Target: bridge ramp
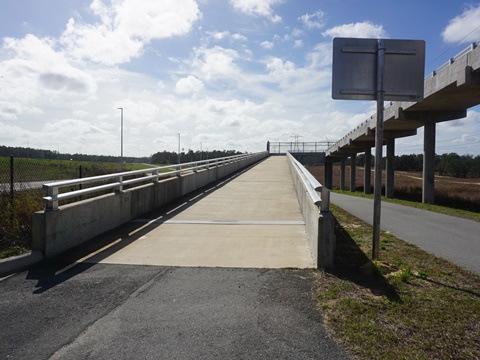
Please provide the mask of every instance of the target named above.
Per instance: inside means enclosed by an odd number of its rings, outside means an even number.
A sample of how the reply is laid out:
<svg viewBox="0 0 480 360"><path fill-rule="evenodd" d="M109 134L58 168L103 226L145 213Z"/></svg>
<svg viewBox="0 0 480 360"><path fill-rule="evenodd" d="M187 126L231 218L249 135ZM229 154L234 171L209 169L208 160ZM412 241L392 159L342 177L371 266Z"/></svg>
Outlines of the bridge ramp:
<svg viewBox="0 0 480 360"><path fill-rule="evenodd" d="M289 171L286 156L271 157L242 173L179 203L176 207L167 209L133 221L128 227L127 233L118 234L118 238L96 253L81 261L115 264L128 264L170 266L260 268L313 268L314 264L308 244L304 223Z"/></svg>

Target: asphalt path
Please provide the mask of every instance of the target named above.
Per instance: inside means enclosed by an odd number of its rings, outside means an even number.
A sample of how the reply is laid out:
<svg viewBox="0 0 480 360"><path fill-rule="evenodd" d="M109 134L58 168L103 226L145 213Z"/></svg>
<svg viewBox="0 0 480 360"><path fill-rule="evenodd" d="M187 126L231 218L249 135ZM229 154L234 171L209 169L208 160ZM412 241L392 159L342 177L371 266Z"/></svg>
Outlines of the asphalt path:
<svg viewBox="0 0 480 360"><path fill-rule="evenodd" d="M468 270L480 275L480 222L465 219L383 201L381 205L381 229L387 231L408 242L416 245L430 253L448 260ZM359 197L340 194L331 192L331 202L364 221L373 224L373 200Z"/></svg>
<svg viewBox="0 0 480 360"><path fill-rule="evenodd" d="M45 263L38 267L0 280L0 359L7 359L345 359L349 356L328 337L311 291L312 270L197 268L76 263L57 263Z"/></svg>

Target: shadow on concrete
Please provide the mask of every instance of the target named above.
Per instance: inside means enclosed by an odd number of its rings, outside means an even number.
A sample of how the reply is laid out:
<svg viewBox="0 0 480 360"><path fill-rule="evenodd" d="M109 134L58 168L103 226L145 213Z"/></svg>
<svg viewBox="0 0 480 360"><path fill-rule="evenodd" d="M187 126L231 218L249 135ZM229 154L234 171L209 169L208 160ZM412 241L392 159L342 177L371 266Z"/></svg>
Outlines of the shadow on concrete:
<svg viewBox="0 0 480 360"><path fill-rule="evenodd" d="M148 219L147 223L131 221L101 235L89 241L51 259L45 261L30 269L27 274L27 279L37 280L35 294L42 293L66 281L87 270L114 253L119 251L160 226L165 221L184 211L215 191L221 188L244 173L266 160L262 160L225 178L221 179L153 211L143 215L141 219ZM94 261L87 261L94 256Z"/></svg>
<svg viewBox="0 0 480 360"><path fill-rule="evenodd" d="M395 287L388 282L386 278L382 275L377 267L365 253L360 248L335 218L336 251L334 257L334 269L325 270L329 273L341 279L352 282L361 287L369 289L371 293L377 296L384 296L393 302L401 303L402 301Z"/></svg>

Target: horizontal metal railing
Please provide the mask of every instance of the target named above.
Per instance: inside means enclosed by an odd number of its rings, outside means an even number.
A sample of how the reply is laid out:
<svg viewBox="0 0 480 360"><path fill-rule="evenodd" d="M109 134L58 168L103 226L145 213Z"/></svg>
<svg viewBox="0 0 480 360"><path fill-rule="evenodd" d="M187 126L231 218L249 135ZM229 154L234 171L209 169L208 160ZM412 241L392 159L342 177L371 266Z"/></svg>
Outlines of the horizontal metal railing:
<svg viewBox="0 0 480 360"><path fill-rule="evenodd" d="M471 44L453 57L449 59L444 63L434 70L429 74L426 76L425 80L434 76L439 72L444 69L451 65L456 61L468 53L472 51L479 45L480 45L480 39Z"/></svg>
<svg viewBox="0 0 480 360"><path fill-rule="evenodd" d="M116 192L122 192L124 186L149 182L156 182L163 178L189 173L220 166L252 157L258 155L258 153L251 153L232 156L171 165L149 168L138 170L84 178L48 183L42 185L45 194L44 201L46 210L57 210L59 205L59 201L66 200L85 195L89 195L103 191L112 189ZM70 190L60 193L60 189L73 186L80 186L79 190ZM83 185L100 182L104 184L94 186L87 188L82 188ZM125 177L136 176L132 179L124 180Z"/></svg>
<svg viewBox="0 0 480 360"><path fill-rule="evenodd" d="M287 156L294 166L301 179L304 184L304 187L309 195L313 203L320 208L321 212L329 210L329 201L328 196L322 184L320 184L316 178L297 160L287 151Z"/></svg>
<svg viewBox="0 0 480 360"><path fill-rule="evenodd" d="M269 142L269 152L272 154L284 154L288 152L295 153L312 153L323 152L332 144L337 141L327 141L305 142L294 141L292 142Z"/></svg>

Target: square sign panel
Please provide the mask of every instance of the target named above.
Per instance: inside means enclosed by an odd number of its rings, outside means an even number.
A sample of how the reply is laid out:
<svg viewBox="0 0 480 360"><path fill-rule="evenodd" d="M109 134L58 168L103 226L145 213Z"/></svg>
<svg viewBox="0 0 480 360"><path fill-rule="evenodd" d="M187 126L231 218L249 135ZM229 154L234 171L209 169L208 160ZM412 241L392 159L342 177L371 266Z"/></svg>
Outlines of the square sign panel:
<svg viewBox="0 0 480 360"><path fill-rule="evenodd" d="M378 39L344 38L334 38L333 43L333 64L332 99L365 100L376 100L377 84L377 73ZM425 42L421 40L401 40L383 39L385 50L384 77L384 101L403 101L418 102L423 101L424 91Z"/></svg>

